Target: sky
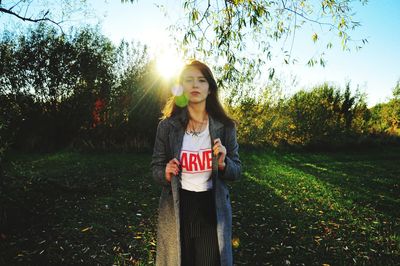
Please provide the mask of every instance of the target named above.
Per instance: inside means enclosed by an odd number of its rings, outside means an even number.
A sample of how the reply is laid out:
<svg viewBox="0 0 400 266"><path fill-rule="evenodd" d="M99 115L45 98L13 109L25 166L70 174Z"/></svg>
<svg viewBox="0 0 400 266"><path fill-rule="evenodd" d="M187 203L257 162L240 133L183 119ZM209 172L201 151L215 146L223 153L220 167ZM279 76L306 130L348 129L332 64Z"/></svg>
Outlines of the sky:
<svg viewBox="0 0 400 266"><path fill-rule="evenodd" d="M302 88L308 89L315 85L325 82L344 88L345 84L349 81L352 91L358 89L367 94L367 102L370 107L377 103L387 101L392 95L392 90L400 78L400 0L370 0L365 6L359 4L355 9L355 19L363 25L351 36L355 38L366 38L369 42L360 50L342 51L338 42L332 49L326 51L325 58L328 64L324 67L319 66L307 67L306 63L310 55L321 48L312 42L310 32L306 29L298 33L294 43L293 54L299 58L298 63L289 66L278 62L273 63L281 77L295 76L297 81L295 85L288 89L290 94ZM117 42L123 38L127 40L139 40L149 45L156 51L168 49L169 37L166 27L174 22L180 10L178 1L165 1L140 0L132 4L122 4L118 1L107 1L91 0L89 2L101 18L103 31L108 37ZM169 17L164 17L163 12L154 3L166 5Z"/></svg>
<svg viewBox="0 0 400 266"><path fill-rule="evenodd" d="M363 24L351 36L355 38L367 38L368 42L361 50L348 52L341 51L338 39L334 45L333 49L326 50L325 59L327 63L326 67L317 66L311 67L305 65L310 56L321 49L318 43L314 44L311 39L312 29L305 29L296 33L292 54L298 59L298 63L291 65L283 64L279 61L270 63L276 68L279 77L287 78L296 76L296 83L288 86L285 93L292 93L303 88L308 89L315 85L325 82L344 88L345 84L349 81L353 92L357 89L367 94L367 102L369 106L386 101L392 96L392 90L400 78L400 0L370 0L366 6L358 5L355 9L355 19ZM93 14L77 19L84 23L99 23L103 33L118 45L121 39L138 41L149 46L150 50L154 54L169 50L172 43L166 28L180 17L180 1L168 0L139 0L132 3L122 4L120 0L86 0L93 9ZM164 16L163 11L156 4L164 5L168 12L168 17Z"/></svg>

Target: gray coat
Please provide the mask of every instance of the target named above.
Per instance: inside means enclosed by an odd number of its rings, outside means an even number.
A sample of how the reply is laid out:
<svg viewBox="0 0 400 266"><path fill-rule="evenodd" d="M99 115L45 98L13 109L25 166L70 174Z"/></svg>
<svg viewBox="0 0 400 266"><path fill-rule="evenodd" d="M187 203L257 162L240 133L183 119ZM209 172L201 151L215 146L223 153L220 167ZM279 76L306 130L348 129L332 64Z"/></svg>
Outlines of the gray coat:
<svg viewBox="0 0 400 266"><path fill-rule="evenodd" d="M159 206L157 233L157 244L156 265L161 265L170 266L181 265L180 217L179 210L179 201L180 175L172 177L171 184L165 180L165 169L167 162L173 158L179 159L184 135L184 130L183 125L187 118L187 109L177 115L163 120L158 125L153 154L151 163L153 176L156 182L162 185L162 189ZM212 175L213 187L217 218L217 233L221 262L221 266L230 266L233 264L231 239L232 225L232 214L228 188L225 182L239 179L241 174L241 164L238 153L238 144L236 138L236 130L234 126L228 127L209 116L209 128L212 147L214 139L220 138L227 151L226 160L225 159L226 166L223 172L218 172L217 157L213 155L212 162Z"/></svg>

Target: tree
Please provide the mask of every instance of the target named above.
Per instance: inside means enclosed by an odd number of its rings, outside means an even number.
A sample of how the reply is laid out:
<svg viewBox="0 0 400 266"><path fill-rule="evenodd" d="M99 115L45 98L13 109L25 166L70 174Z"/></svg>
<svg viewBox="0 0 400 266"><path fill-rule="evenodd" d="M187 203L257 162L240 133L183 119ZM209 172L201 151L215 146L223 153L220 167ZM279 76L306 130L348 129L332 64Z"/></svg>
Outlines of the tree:
<svg viewBox="0 0 400 266"><path fill-rule="evenodd" d="M400 100L400 80L398 80L394 88L393 89L393 95L394 99Z"/></svg>
<svg viewBox="0 0 400 266"><path fill-rule="evenodd" d="M393 97L387 102L378 104L371 108L371 118L369 122L370 131L373 133L383 134L387 134L395 136L400 136L400 81L398 81L392 91Z"/></svg>
<svg viewBox="0 0 400 266"><path fill-rule="evenodd" d="M67 18L73 14L83 11L87 9L86 2L85 0L57 0L53 1L39 0L26 0L16 1L4 0L0 0L0 17L3 15L7 15L18 19L27 22L48 22L52 24L56 25L62 30L61 25L65 22Z"/></svg>
<svg viewBox="0 0 400 266"><path fill-rule="evenodd" d="M384 107L382 111L383 119L388 122L389 127L387 130L387 132L393 135L399 135L400 133L400 81L397 81L396 85L393 89L393 98L389 100L389 101Z"/></svg>
<svg viewBox="0 0 400 266"><path fill-rule="evenodd" d="M366 43L366 38L356 41L352 39L350 33L362 24L353 19L354 7L356 3L366 4L368 0L233 0L212 0L202 1L182 0L183 14L171 28L180 47L185 53L186 57L207 58L210 62L214 57L220 85L235 84L232 90L236 93L240 89L237 85L252 80L261 73L261 67L275 56L272 48L281 40L282 52L278 52L286 63L294 62L296 58L292 53L296 32L307 24L319 25L320 31L312 33L310 37L314 42L323 42L320 32L326 31L335 33L344 49L350 49L353 45L357 48ZM30 22L46 21L61 25L69 14L86 9L86 0L58 0L49 2L44 0L22 0L17 2L1 0L0 5L0 14L6 14ZM309 59L307 63L311 66L317 64L325 65L323 52ZM269 67L269 75L273 76L275 72L274 67ZM257 52L249 53L247 49L250 45ZM334 45L329 41L324 44L329 49ZM122 3L129 2L134 3L138 0L121 0Z"/></svg>
<svg viewBox="0 0 400 266"><path fill-rule="evenodd" d="M59 33L53 25L39 23L26 34L11 36L5 33L0 42L0 93L0 112L4 114L4 128L12 130L15 136L14 147L33 148L53 148L64 146L72 139L77 137L81 131L92 128L94 118L93 110L98 107L95 102L102 101L107 102L115 79L114 66L116 59L116 51L110 40L100 34L98 28L82 28L72 32L68 35ZM18 107L16 112L11 109L14 105Z"/></svg>
<svg viewBox="0 0 400 266"><path fill-rule="evenodd" d="M321 32L326 31L336 34L343 49L358 48L368 40L354 41L349 34L361 24L353 19L353 10L356 3L366 4L367 0L266 0L216 0L200 1L182 0L184 13L171 28L177 40L187 57L205 58L209 61L214 58L219 72L219 83L223 85L222 80L228 83L233 82L237 85L247 81L252 81L260 73L261 67L275 56L272 48L277 44L282 46L281 58L288 64L296 60L292 53L296 31L308 24L313 24L318 26ZM325 64L323 53L308 60L308 65ZM310 38L315 42L323 42L319 32L314 32ZM327 49L332 48L333 44L329 41L324 44ZM251 53L246 49L250 46L257 52ZM270 71L270 77L274 75L275 71L271 66ZM133 0L123 0L120 2L137 2Z"/></svg>
<svg viewBox="0 0 400 266"><path fill-rule="evenodd" d="M366 106L365 97L357 91L353 96L350 92L350 86L348 83L343 93L339 88L337 88L325 84L315 87L310 91L306 91L302 90L296 93L284 103L285 107L283 112L287 114L286 119L292 122L287 129L281 129L288 132L288 141L290 144L309 145L320 145L324 144L335 145L344 145L349 142L353 142L355 138L362 135L366 130L366 117L368 110Z"/></svg>

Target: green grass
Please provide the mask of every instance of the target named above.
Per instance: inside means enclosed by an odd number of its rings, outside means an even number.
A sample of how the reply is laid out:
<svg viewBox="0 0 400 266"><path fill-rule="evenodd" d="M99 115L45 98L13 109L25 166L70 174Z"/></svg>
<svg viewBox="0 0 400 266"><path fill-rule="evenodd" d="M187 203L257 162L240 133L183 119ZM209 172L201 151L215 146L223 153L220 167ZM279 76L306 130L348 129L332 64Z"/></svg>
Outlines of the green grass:
<svg viewBox="0 0 400 266"><path fill-rule="evenodd" d="M241 151L243 166L243 177L241 181L230 184L233 210L233 235L238 244L234 249L234 260L237 265L336 265L395 265L400 259L400 167L400 149L392 148L383 151L324 153L291 152L271 150L259 151ZM0 265L29 264L39 265L50 264L66 264L145 265L154 264L156 239L155 234L158 201L160 189L150 178L150 154L85 154L66 152L52 154L12 154L11 162L6 168L6 189L0 196L0 203L7 216L2 214L0 245Z"/></svg>

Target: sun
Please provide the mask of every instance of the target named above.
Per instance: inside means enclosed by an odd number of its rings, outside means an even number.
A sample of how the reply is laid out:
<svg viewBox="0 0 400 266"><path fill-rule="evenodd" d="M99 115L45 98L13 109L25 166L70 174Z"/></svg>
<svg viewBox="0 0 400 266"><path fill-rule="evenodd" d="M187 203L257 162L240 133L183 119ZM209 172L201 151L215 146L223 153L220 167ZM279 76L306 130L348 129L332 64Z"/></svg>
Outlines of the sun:
<svg viewBox="0 0 400 266"><path fill-rule="evenodd" d="M170 79L177 76L181 70L184 64L182 59L176 53L167 51L163 51L163 52L159 54L156 58L156 62L157 70L162 77L166 79Z"/></svg>

